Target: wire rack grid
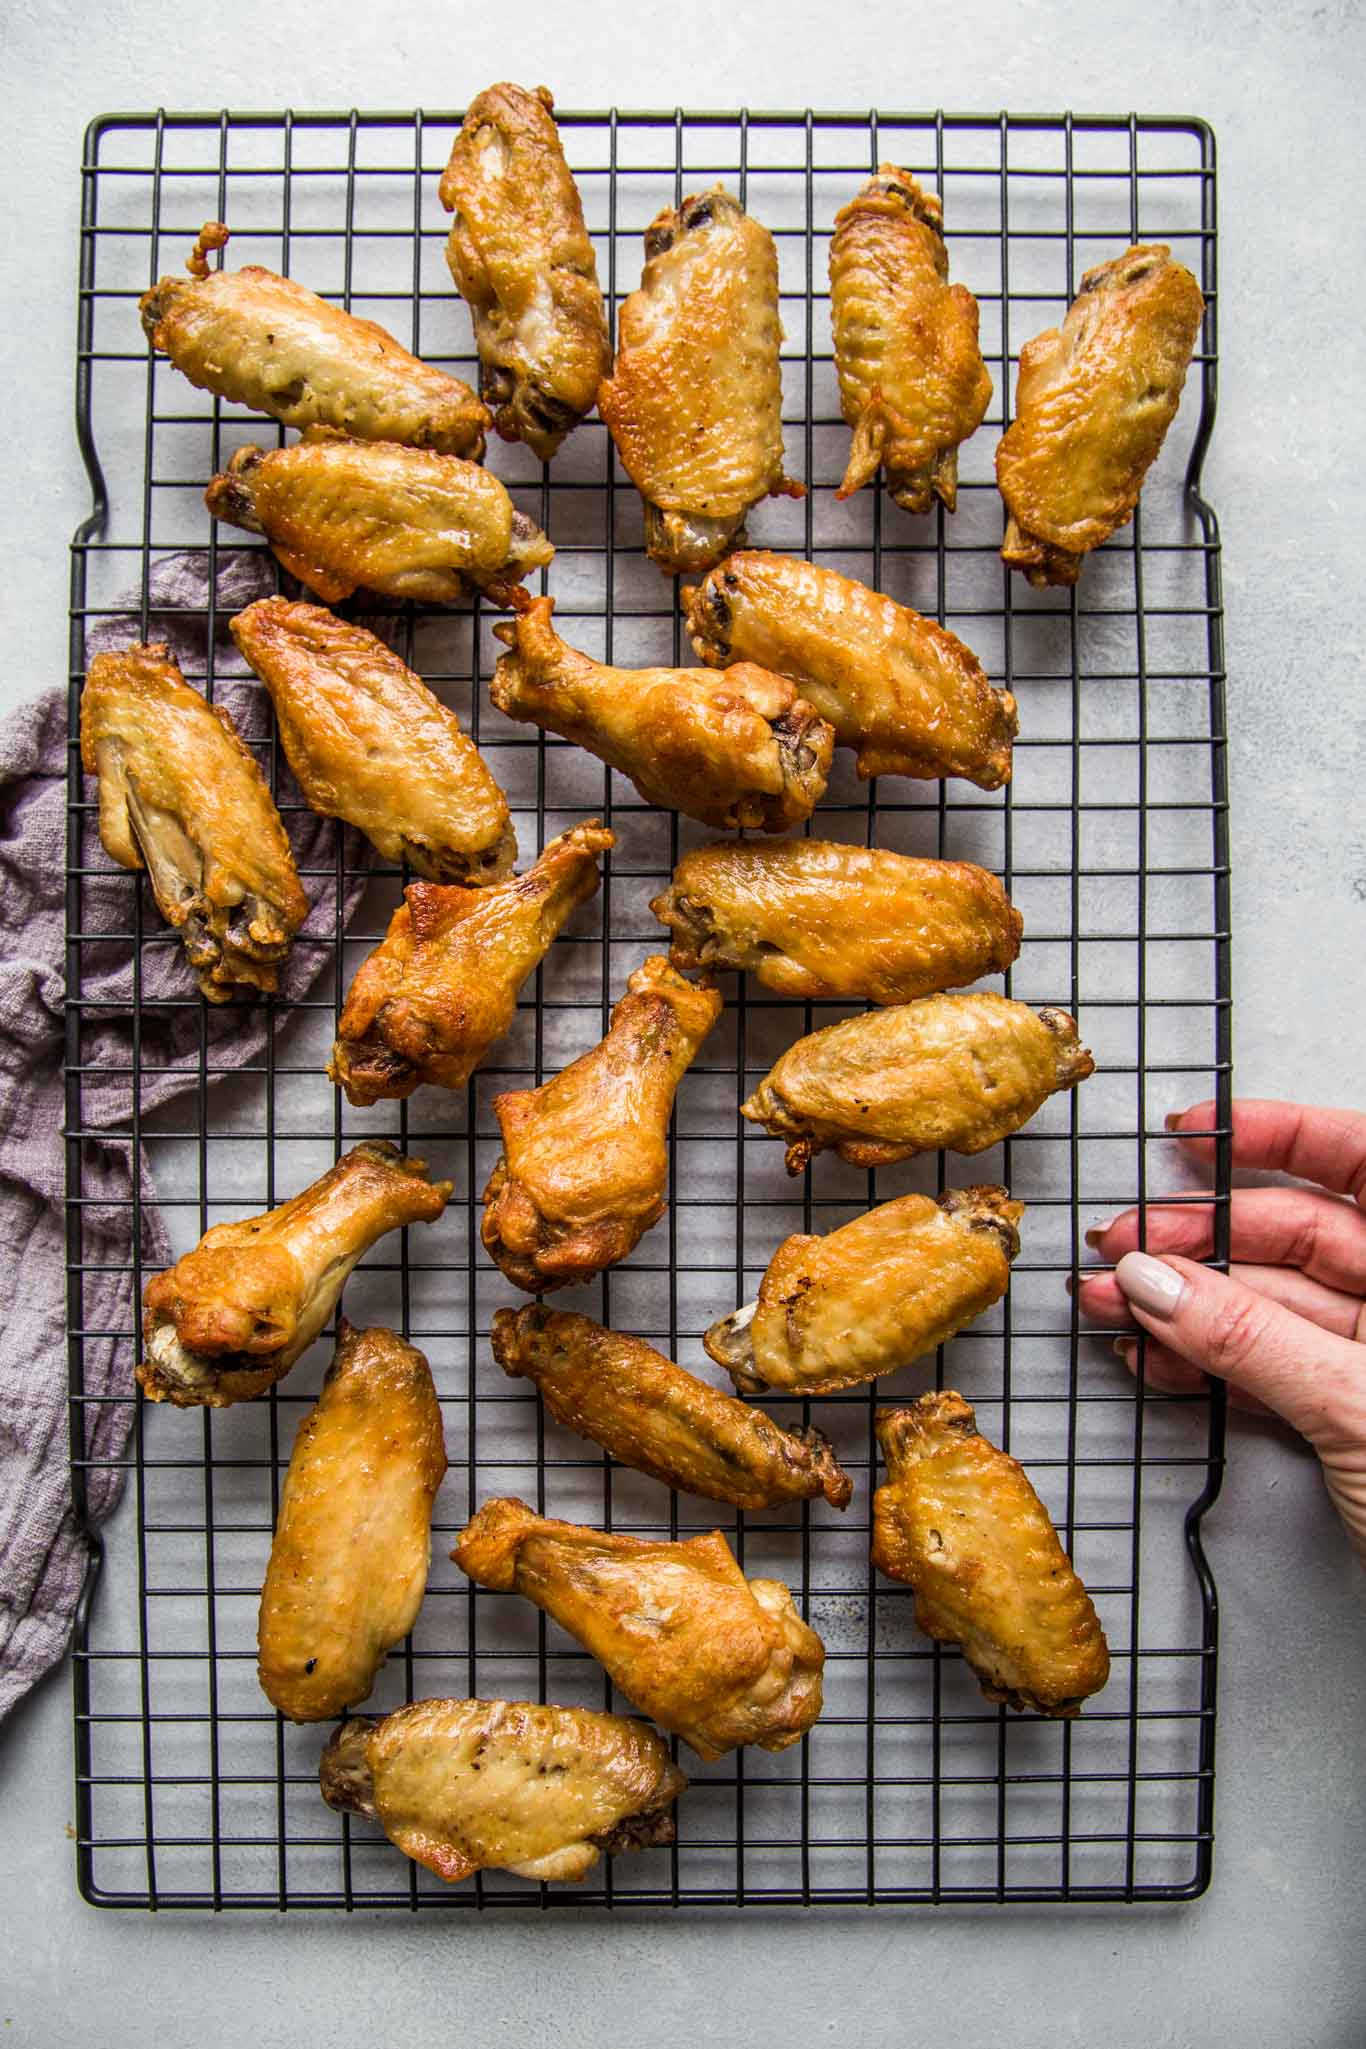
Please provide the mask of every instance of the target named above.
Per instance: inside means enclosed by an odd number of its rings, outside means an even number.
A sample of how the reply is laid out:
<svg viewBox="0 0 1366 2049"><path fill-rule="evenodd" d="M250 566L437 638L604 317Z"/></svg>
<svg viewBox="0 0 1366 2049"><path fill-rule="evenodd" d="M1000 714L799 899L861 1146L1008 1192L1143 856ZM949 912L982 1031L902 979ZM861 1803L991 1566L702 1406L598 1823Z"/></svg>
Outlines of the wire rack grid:
<svg viewBox="0 0 1366 2049"><path fill-rule="evenodd" d="M642 230L659 207L723 178L778 238L789 463L809 492L758 508L752 540L834 565L948 623L1019 698L1022 731L1010 788L858 781L842 757L812 826L822 835L982 862L1002 874L1027 923L1008 993L1074 1010L1098 1073L966 1173L939 1158L863 1175L827 1157L789 1183L777 1143L743 1126L736 1107L783 1046L841 1007L781 1001L730 977L724 1015L677 1098L667 1217L619 1269L561 1298L705 1371L701 1330L753 1291L773 1249L792 1229L827 1229L905 1189L998 1178L1029 1204L1010 1296L934 1361L932 1376L967 1393L989 1435L1024 1459L1096 1599L1114 1655L1112 1682L1074 1724L1013 1716L984 1702L959 1658L917 1634L908 1589L873 1576L868 1559L876 1403L920 1392L929 1361L874 1390L769 1404L783 1421L818 1423L857 1480L853 1506L730 1516L620 1468L559 1428L492 1366L486 1339L494 1308L515 1296L478 1245L479 1197L499 1147L491 1096L543 1078L596 1040L632 966L663 943L647 906L696 828L647 806L589 756L501 719L482 694L497 648L482 609L365 612L459 713L509 794L525 858L564 824L600 811L618 833L599 897L557 942L467 1099L428 1088L406 1104L351 1111L321 1073L343 989L385 924L403 877L376 867L351 930L342 921L351 839L303 880L338 892L320 980L300 1004L267 1003L261 1057L227 1074L196 993L152 1004L138 964L173 940L135 877L110 882L72 741L67 1113L73 1473L79 1514L97 1472L127 1471L98 1599L83 1601L74 1658L78 1880L90 1901L148 1907L662 1905L1183 1899L1209 1883L1212 1842L1216 1603L1198 1529L1222 1472L1220 1397L1171 1400L1130 1382L1066 1291L1088 1225L1121 1205L1190 1196L1161 1141L1164 1109L1214 1097L1216 1259L1226 1257L1230 1067L1229 911L1219 539L1199 478L1216 402L1214 139L1193 118L612 112L560 115L613 310L639 276ZM254 1617L285 1463L324 1366L323 1346L268 1396L216 1415L135 1407L126 1455L98 1454L81 1375L87 1343L115 1344L131 1375L138 1333L88 1325L86 1283L100 1253L92 1221L87 891L123 887L136 977L127 1131L148 1149L176 1253L210 1224L282 1200L364 1133L389 1133L457 1184L444 1219L381 1245L348 1286L348 1316L402 1327L430 1356L452 1463L436 1508L431 1589L412 1637L382 1671L371 1712L435 1692L623 1706L594 1662L526 1603L471 1588L445 1555L478 1500L517 1491L549 1513L670 1537L721 1523L745 1568L786 1578L828 1646L826 1712L807 1740L780 1756L746 1751L691 1773L674 1847L603 1862L584 1887L544 1888L495 1873L447 1888L317 1797L318 1730L286 1726L257 1690ZM159 564L200 550L208 598L179 619L203 633L197 680L211 697L243 674L227 637L223 580L245 551L203 513L202 485L239 444L280 430L195 391L141 341L136 295L181 260L206 217L233 227L229 262L262 261L394 329L417 353L474 377L468 321L447 279L436 189L458 113L109 115L91 126L83 167L77 418L95 502L73 545L72 734L91 628L157 629ZM1060 317L1084 269L1138 239L1165 239L1201 278L1210 310L1180 415L1132 525L1088 562L1076 590L1036 594L1003 571L992 461L1020 342ZM996 398L965 450L957 517L908 518L872 489L836 503L845 450L831 355L824 272L833 214L879 160L894 159L942 194L953 271L976 291ZM489 460L558 546L545 580L568 638L616 662L689 659L673 588L643 556L639 503L596 419L543 471L524 450L495 445ZM177 1011L199 1013L183 1094L161 1109L145 1100ZM256 694L236 684L287 824L305 815Z"/></svg>

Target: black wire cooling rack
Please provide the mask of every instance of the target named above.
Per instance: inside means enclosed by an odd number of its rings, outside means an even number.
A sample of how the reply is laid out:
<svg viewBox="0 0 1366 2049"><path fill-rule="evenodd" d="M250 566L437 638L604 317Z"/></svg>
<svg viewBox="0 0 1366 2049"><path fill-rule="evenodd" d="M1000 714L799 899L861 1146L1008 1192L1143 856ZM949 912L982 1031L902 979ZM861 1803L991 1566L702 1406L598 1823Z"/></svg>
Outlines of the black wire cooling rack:
<svg viewBox="0 0 1366 2049"><path fill-rule="evenodd" d="M446 1217L366 1262L346 1292L351 1320L397 1324L429 1353L443 1405L452 1467L437 1504L431 1589L412 1638L382 1672L371 1711L427 1694L478 1693L620 1707L598 1666L525 1602L471 1588L445 1556L479 1499L516 1491L551 1513L653 1534L683 1535L719 1520L564 1433L491 1365L486 1332L509 1288L478 1246L478 1200L498 1147L491 1095L544 1077L596 1040L632 965L664 944L646 906L697 829L653 809L586 754L503 721L483 698L494 654L488 614L403 607L378 622L475 734L513 804L524 859L567 822L601 811L619 834L600 897L556 943L506 1040L463 1098L428 1088L407 1104L353 1112L320 1073L343 988L384 925L403 878L377 869L349 932L338 911L310 999L266 1004L264 1052L230 1076L189 978L176 1002L148 1003L142 963L173 940L134 877L109 882L73 743L67 1096L73 1469L78 1514L115 1468L128 1474L96 1600L84 1600L73 1659L79 1884L99 1904L214 1907L774 1904L1182 1899L1202 1891L1211 1871L1217 1605L1199 1534L1223 1464L1219 1397L1171 1400L1135 1387L1065 1292L1090 1222L1183 1188L1161 1135L1165 1109L1216 1098L1218 1255L1226 1253L1230 1060L1228 861L1219 539L1199 478L1215 407L1215 185L1213 136L1192 118L681 113L561 115L613 306L639 279L642 229L661 205L724 178L779 241L789 464L810 489L753 515L753 540L833 564L950 624L1021 701L1015 781L1001 794L894 779L862 788L841 756L816 831L995 867L1026 916L1026 943L1008 992L1074 1010L1099 1071L995 1152L948 1169L956 1181L1002 1179L1029 1205L1009 1300L949 1346L933 1370L975 1401L986 1432L1025 1460L1095 1596L1114 1654L1112 1681L1073 1724L988 1707L960 1661L915 1631L909 1590L873 1575L868 1560L874 1405L920 1392L929 1362L873 1389L773 1409L826 1430L857 1482L853 1506L718 1517L746 1569L785 1577L828 1646L826 1712L805 1742L778 1757L745 1750L691 1775L674 1847L604 1861L585 1887L545 1888L494 1873L448 1888L317 1797L318 1730L285 1725L256 1687L254 1621L284 1464L324 1368L323 1348L259 1401L214 1414L134 1406L127 1454L101 1457L81 1377L87 1343L115 1344L131 1381L137 1331L88 1325L87 1281L100 1259L88 1048L91 889L124 889L136 987L126 1129L147 1147L176 1253L212 1222L282 1200L364 1133L389 1132L457 1183ZM204 651L189 671L210 694L241 672L226 635L226 573L276 570L207 520L201 488L237 445L280 431L195 391L142 342L136 295L182 261L203 219L230 223L229 263L261 261L388 325L419 354L474 376L467 316L448 282L436 189L458 114L158 114L109 115L90 128L83 167L77 419L95 498L72 553L72 733L90 630L139 639L164 625L166 563L200 550L208 600L179 614ZM1003 571L992 457L1021 341L1059 318L1087 266L1142 239L1166 240L1200 277L1210 309L1182 409L1132 525L1088 561L1077 589L1037 594ZM882 158L941 191L953 272L976 291L996 393L987 422L964 450L958 515L911 519L872 489L836 504L845 451L829 346L825 254L834 213ZM782 1002L730 978L723 1019L678 1094L668 1216L620 1268L562 1299L702 1367L701 1330L752 1292L773 1248L792 1229L830 1229L878 1198L946 1183L943 1159L862 1175L827 1157L789 1184L778 1143L741 1125L736 1106L781 1048L839 1007ZM569 638L618 663L689 658L672 587L643 556L639 503L595 420L543 471L523 450L495 444L490 459L558 546L547 580ZM191 1016L187 1092L155 1109L156 1050L181 1011ZM296 832L305 814L260 713L261 756ZM354 883L342 836L307 886Z"/></svg>

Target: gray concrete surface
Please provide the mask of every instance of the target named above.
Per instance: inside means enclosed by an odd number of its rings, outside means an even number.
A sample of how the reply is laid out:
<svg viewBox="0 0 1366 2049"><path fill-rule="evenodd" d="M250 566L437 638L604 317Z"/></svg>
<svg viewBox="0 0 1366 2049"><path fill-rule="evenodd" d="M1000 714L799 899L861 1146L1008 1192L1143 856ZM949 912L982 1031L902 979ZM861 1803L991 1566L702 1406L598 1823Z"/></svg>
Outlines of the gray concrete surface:
<svg viewBox="0 0 1366 2049"><path fill-rule="evenodd" d="M1221 150L1223 391L1207 487L1224 521L1231 685L1238 1081L1241 1090L1359 1102L1365 885L1359 536L1363 519L1361 214L1366 37L1360 5L1065 4L1029 10L970 0L927 16L886 3L836 11L805 0L670 9L653 0L503 11L389 0L383 8L282 9L251 0L224 9L10 0L0 32L6 80L0 345L8 426L1 497L6 628L0 704L64 673L65 539L85 500L69 424L78 146L88 116L117 105L454 105L487 78L547 76L564 104L882 105L1200 111L1216 125ZM626 1923L589 1918L433 1921L110 1916L87 1910L73 1888L67 1675L56 1676L0 1733L0 2023L15 2044L350 2043L773 2044L827 2040L1029 2045L1103 2041L1113 2049L1347 2049L1366 2040L1366 1950L1360 1930L1366 1689L1362 1588L1308 1461L1272 1427L1236 1424L1227 1487L1207 1530L1224 1612L1217 1867L1212 1893L1185 1910L833 1914Z"/></svg>

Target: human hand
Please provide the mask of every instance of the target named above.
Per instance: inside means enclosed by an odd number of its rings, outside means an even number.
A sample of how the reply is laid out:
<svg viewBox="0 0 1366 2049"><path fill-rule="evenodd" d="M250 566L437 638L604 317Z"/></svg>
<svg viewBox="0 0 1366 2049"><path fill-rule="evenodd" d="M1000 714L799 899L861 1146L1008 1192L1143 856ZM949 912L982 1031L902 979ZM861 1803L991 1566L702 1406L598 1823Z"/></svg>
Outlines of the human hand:
<svg viewBox="0 0 1366 2049"><path fill-rule="evenodd" d="M1321 1460L1326 1484L1358 1556L1366 1564L1366 1115L1247 1098L1233 1104L1233 1165L1278 1170L1320 1185L1310 1188L1243 1188L1230 1196L1230 1274L1221 1274L1195 1263L1213 1250L1214 1210L1201 1203L1146 1208L1146 1251L1138 1251L1139 1212L1131 1208L1086 1238L1116 1271L1080 1279L1079 1302L1088 1318L1113 1325L1135 1321L1155 1339L1145 1350L1145 1381L1166 1392L1187 1393L1202 1387L1206 1371L1227 1382L1232 1403L1283 1417L1305 1436ZM1208 1100L1166 1120L1173 1134L1211 1129L1217 1108ZM1212 1166L1214 1139L1182 1137L1189 1157ZM1135 1367L1137 1340L1115 1341L1131 1372Z"/></svg>

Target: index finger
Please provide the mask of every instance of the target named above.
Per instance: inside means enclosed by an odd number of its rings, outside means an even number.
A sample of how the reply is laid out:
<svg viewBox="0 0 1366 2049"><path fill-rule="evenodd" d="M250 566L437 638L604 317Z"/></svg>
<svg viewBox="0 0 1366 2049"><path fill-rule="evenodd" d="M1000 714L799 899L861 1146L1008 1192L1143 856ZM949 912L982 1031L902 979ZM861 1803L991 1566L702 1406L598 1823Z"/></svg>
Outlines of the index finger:
<svg viewBox="0 0 1366 2049"><path fill-rule="evenodd" d="M1348 1196L1366 1209L1366 1115L1345 1109L1321 1108L1271 1099L1237 1099L1232 1106L1232 1154L1234 1167L1282 1171ZM1216 1104L1209 1099L1167 1119L1167 1129L1180 1137L1191 1154L1212 1166L1217 1141L1209 1136L1184 1138L1184 1132L1208 1132L1217 1122Z"/></svg>

